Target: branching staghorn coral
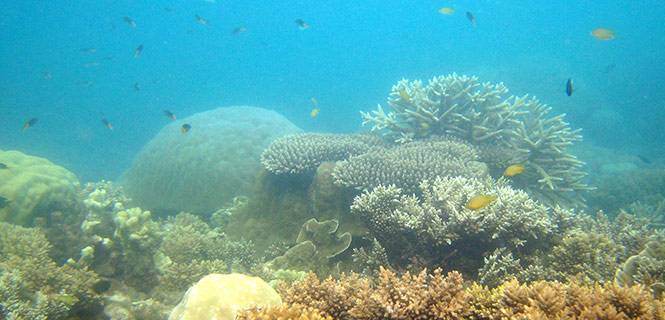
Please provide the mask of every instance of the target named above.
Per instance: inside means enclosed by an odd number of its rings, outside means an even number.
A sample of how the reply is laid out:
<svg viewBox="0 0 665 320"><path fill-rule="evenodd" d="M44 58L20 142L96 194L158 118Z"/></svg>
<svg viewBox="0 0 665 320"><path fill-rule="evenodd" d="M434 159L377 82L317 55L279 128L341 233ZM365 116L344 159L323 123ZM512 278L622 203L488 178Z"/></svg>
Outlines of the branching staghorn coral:
<svg viewBox="0 0 665 320"><path fill-rule="evenodd" d="M655 320L665 318L665 301L656 299L642 287L620 288L610 284L586 286L574 282L568 284L541 281L526 285L514 280L506 282L491 290L475 283L465 287L460 273L452 272L445 275L439 270L429 273L423 271L417 275L405 274L400 276L382 268L375 283L355 275L343 276L338 280L328 279L321 281L312 275L301 281L280 289L285 305L281 307L310 308L334 319L390 320L395 319L477 319L481 320L500 319L646 319ZM264 311L270 313L270 308Z"/></svg>
<svg viewBox="0 0 665 320"><path fill-rule="evenodd" d="M370 190L380 185L394 185L409 193L419 193L419 185L421 181L439 176L462 176L472 178L485 178L488 174L486 165L478 161L477 151L470 145L460 140L448 137L444 137L427 141L412 142L388 148L376 147L363 154L351 157L338 163L333 172L337 184L364 190Z"/></svg>
<svg viewBox="0 0 665 320"><path fill-rule="evenodd" d="M322 162L344 160L351 156L361 154L367 152L371 147L382 145L382 141L377 137L372 135L354 134L329 134L307 133L305 134L295 134L276 139L263 153L261 157L261 161L264 167L272 173L281 174L295 174L314 171Z"/></svg>
<svg viewBox="0 0 665 320"><path fill-rule="evenodd" d="M393 186L386 187L380 186L370 192L366 192L356 198L351 208L353 214L359 215L393 258L419 256L432 258L454 253L458 250L463 251L465 258L480 264L482 253L504 246L515 249L530 244L537 247L538 239L543 239L551 233L552 225L545 207L530 198L525 192L513 189L502 182L494 182L490 179L480 180L461 177L439 177L431 181L425 181L421 184L422 198L404 195L400 189ZM470 198L480 194L496 195L497 199L484 208L472 210L465 207Z"/></svg>
<svg viewBox="0 0 665 320"><path fill-rule="evenodd" d="M502 84L480 83L476 77L452 74L433 78L425 87L421 81L401 80L393 87L388 100L391 110L386 113L381 106L373 112L361 112L364 124L372 125L372 131L377 131L398 142L405 142L437 135L452 135L467 141L474 145L497 145L505 148L511 160L523 164L527 170L515 183L544 199L552 201L563 199L574 205L581 203L578 192L590 189L582 182L586 174L580 170L584 164L567 151L568 147L582 138L578 130L572 130L561 115L548 118L549 108L534 98L525 95L521 97L507 96L508 89Z"/></svg>

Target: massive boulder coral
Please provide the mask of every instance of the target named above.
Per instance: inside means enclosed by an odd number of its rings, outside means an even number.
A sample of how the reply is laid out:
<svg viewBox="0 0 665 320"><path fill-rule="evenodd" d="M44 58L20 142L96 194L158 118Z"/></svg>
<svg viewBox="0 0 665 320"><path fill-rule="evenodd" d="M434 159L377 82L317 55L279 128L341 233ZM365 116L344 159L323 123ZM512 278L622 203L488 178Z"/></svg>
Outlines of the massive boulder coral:
<svg viewBox="0 0 665 320"><path fill-rule="evenodd" d="M589 190L584 181L585 174L580 168L584 165L566 149L581 139L580 131L571 129L561 115L549 117L550 108L542 104L533 97L525 96L520 97L506 96L509 90L502 84L480 83L476 77L452 74L445 76L433 77L426 86L420 81L401 80L393 86L388 101L391 109L386 112L381 106L373 112L362 112L363 124L371 125L372 129L398 142L405 142L437 135L450 135L458 137L478 146L485 145L497 145L503 147L512 163L522 163L528 170L515 182L543 200L555 201L563 199L574 205L580 203L579 191Z"/></svg>
<svg viewBox="0 0 665 320"><path fill-rule="evenodd" d="M470 145L457 139L444 137L427 141L412 142L388 148L376 147L363 154L351 157L338 163L334 170L333 174L338 184L363 190L371 190L380 185L394 185L409 193L418 193L421 181L439 176L462 176L472 178L486 178L488 174L487 166L479 161L477 151Z"/></svg>
<svg viewBox="0 0 665 320"><path fill-rule="evenodd" d="M124 174L124 185L129 196L143 208L193 212L194 213L210 213L230 202L235 197L249 192L255 177L261 168L260 155L274 139L289 134L300 132L298 128L281 115L273 111L249 106L233 106L202 112L181 120L175 121L164 128L147 144L136 158L131 168ZM184 135L179 128L185 123L190 125L192 129Z"/></svg>
<svg viewBox="0 0 665 320"><path fill-rule="evenodd" d="M27 155L17 151L0 151L0 199L4 199L0 205L0 221L4 221L25 226L33 225L35 219L47 217L50 212L57 211L67 212L75 210L79 207L78 197L79 182L74 174L64 168L54 164L46 159Z"/></svg>
<svg viewBox="0 0 665 320"><path fill-rule="evenodd" d="M356 198L351 208L353 214L358 214L393 258L401 259L417 256L430 260L443 259L460 252L469 265L465 266L467 270L475 264L477 268L484 253L500 247L519 248L525 250L538 245L538 239L543 239L552 233L552 224L546 207L530 198L525 192L512 188L501 181L495 182L490 179L482 180L460 177L439 177L430 181L424 181L421 185L422 199L412 195L405 195L400 189L393 186L379 186L370 192L366 192ZM482 209L472 210L466 207L467 201L479 194L495 195L497 199ZM444 261L431 261L436 265Z"/></svg>
<svg viewBox="0 0 665 320"><path fill-rule="evenodd" d="M263 153L261 157L262 163L266 169L273 173L280 174L295 174L309 172L313 172L321 163L329 161L338 161L343 160L355 155L363 154L373 147L382 145L382 140L375 136L364 134L329 134L308 133L304 134L290 135L275 140Z"/></svg>

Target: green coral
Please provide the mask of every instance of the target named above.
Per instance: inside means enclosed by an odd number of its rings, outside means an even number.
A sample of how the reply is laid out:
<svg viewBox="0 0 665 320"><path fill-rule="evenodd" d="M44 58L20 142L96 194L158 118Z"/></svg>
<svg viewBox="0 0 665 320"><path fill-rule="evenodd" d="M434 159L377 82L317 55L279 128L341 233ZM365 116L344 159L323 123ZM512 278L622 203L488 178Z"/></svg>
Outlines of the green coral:
<svg viewBox="0 0 665 320"><path fill-rule="evenodd" d="M78 196L79 182L75 175L64 168L56 165L46 159L27 155L16 151L0 151L0 162L7 167L0 170L0 197L6 199L4 206L0 206L0 221L26 226L34 225L35 219L46 217L53 211L60 211L64 212L75 211L79 205Z"/></svg>
<svg viewBox="0 0 665 320"><path fill-rule="evenodd" d="M1 308L0 319L3 315L11 319L63 319L77 315L84 316L98 309L101 302L100 297L93 289L99 279L94 272L68 264L60 266L48 257L51 246L43 233L36 229L29 229L0 222L0 304Z"/></svg>

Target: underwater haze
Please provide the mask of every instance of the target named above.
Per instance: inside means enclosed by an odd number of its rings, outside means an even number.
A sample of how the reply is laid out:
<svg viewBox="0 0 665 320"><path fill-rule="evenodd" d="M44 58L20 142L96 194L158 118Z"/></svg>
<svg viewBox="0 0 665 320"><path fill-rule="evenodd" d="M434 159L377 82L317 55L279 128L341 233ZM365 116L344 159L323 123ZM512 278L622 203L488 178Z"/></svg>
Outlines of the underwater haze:
<svg viewBox="0 0 665 320"><path fill-rule="evenodd" d="M384 103L392 85L400 79L426 79L451 72L478 76L481 81L504 82L514 95L532 94L553 108L555 113L566 113L572 128L583 128L585 142L656 160L665 154L665 56L665 2L659 1L256 1L211 0L163 1L2 1L0 2L0 148L17 150L47 158L74 171L84 182L115 178L128 169L139 150L170 121L162 112L169 109L180 118L221 106L253 105L275 110L306 131L329 132L356 132L361 126L360 112ZM615 32L615 39L603 40L591 35L592 30L602 27ZM568 97L565 92L566 80L573 79L574 93ZM313 118L311 97L316 99L321 112ZM21 130L25 122L33 118L39 119L31 128ZM456 9L451 15L438 12L442 6ZM465 14L467 10L475 17L475 27ZM309 27L298 26L295 19L302 19ZM100 121L107 118L113 131ZM135 51L141 44L143 49L137 57Z"/></svg>

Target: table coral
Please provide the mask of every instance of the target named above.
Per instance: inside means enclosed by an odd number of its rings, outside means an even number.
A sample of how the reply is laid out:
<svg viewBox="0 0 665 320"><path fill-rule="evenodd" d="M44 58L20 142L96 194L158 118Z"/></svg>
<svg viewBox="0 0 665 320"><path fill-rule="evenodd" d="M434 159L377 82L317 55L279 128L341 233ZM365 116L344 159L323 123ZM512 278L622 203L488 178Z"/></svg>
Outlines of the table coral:
<svg viewBox="0 0 665 320"><path fill-rule="evenodd" d="M249 193L256 175L261 168L260 156L273 140L284 135L300 132L298 128L283 116L274 111L255 107L243 106L236 106L216 109L195 114L189 117L175 121L163 128L139 153L132 166L123 176L124 185L128 194L139 206L150 209L161 209L206 214L212 213L237 196ZM180 127L185 123L190 124L192 128L187 134L181 134Z"/></svg>
<svg viewBox="0 0 665 320"><path fill-rule="evenodd" d="M379 185L394 185L401 188L408 193L419 192L418 187L421 181L439 176L463 176L473 178L484 178L488 176L488 170L486 165L478 161L478 154L474 147L460 140L447 137L443 137L425 141L420 141L407 143L389 148L376 147L363 154L351 157L338 163L334 170L333 174L338 184L363 190L370 190Z"/></svg>
<svg viewBox="0 0 665 320"><path fill-rule="evenodd" d="M426 86L420 81L401 80L393 87L388 99L390 109L387 113L381 106L373 112L362 112L363 124L370 124L373 130L399 142L407 142L436 135L450 135L458 137L476 146L495 145L503 147L511 163L522 163L527 169L524 174L516 179L519 186L548 201L566 200L571 205L580 203L579 192L589 189L583 181L586 174L580 170L584 163L567 151L567 147L582 139L579 130L572 130L561 115L549 117L550 108L529 96L516 97L507 95L508 89L502 84L480 83L476 77L452 74L432 78Z"/></svg>
<svg viewBox="0 0 665 320"><path fill-rule="evenodd" d="M17 151L0 151L0 163L6 164L7 168L0 170L0 196L8 200L6 206L0 206L0 221L8 222L25 226L31 226L36 218L45 217L51 212L56 211L68 212L78 209L79 205L78 194L79 182L75 175L64 168L54 164L46 159L27 155Z"/></svg>
<svg viewBox="0 0 665 320"><path fill-rule="evenodd" d="M294 174L307 172L311 172L317 168L321 163L328 161L337 161L346 159L352 156L364 153L374 146L379 146L383 144L381 140L376 136L364 134L329 134L307 133L305 134L289 135L276 140L262 153L261 160L265 168L274 173L279 174Z"/></svg>

